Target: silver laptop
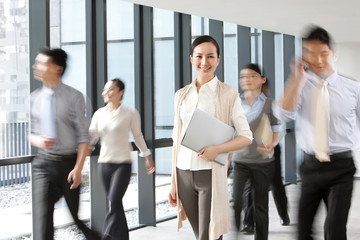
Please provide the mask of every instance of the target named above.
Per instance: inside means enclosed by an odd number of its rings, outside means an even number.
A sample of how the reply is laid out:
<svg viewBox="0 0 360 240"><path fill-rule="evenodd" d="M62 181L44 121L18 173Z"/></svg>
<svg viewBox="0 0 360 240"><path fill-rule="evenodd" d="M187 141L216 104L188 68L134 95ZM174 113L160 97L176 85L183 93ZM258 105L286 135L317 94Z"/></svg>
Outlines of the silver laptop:
<svg viewBox="0 0 360 240"><path fill-rule="evenodd" d="M233 127L230 126L218 119L199 109L195 109L186 131L180 144L196 152L199 152L203 148L210 145L215 145L224 143L229 141L233 139L235 131ZM227 162L228 153L223 153L218 155L215 159L215 161L223 165Z"/></svg>

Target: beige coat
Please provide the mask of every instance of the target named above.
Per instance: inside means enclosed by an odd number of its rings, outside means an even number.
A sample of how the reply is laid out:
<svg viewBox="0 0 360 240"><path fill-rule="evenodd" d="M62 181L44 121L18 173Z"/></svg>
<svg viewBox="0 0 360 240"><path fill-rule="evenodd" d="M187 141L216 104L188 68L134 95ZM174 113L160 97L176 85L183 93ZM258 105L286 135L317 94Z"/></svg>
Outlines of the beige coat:
<svg viewBox="0 0 360 240"><path fill-rule="evenodd" d="M212 189L211 210L210 215L209 238L211 240L216 240L222 235L228 232L230 228L230 211L228 191L227 180L227 168L217 163L212 163ZM231 121L231 115L233 106L236 99L239 95L235 89L229 85L219 81L217 89L217 97L215 109L215 117L230 125ZM180 107L182 102L191 86L191 83L176 92L175 99L175 110L178 116L180 116ZM178 196L178 191L176 171L175 172L175 177L178 211L178 229L182 228L182 221L187 218L184 210ZM174 144L172 153L173 159L173 163L176 166L178 151L180 143L182 123L180 117L178 117L177 141L177 145Z"/></svg>

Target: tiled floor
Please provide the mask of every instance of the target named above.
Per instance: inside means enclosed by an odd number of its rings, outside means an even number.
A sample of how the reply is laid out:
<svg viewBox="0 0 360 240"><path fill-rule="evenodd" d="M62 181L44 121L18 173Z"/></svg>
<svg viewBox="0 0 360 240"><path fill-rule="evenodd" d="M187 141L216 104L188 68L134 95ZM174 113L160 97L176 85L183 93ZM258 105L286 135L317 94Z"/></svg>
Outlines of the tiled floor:
<svg viewBox="0 0 360 240"><path fill-rule="evenodd" d="M289 204L289 214L291 221L290 226L284 226L280 225L280 221L274 204L273 199L270 192L269 218L270 216L269 233L269 240L296 240L296 231L297 219L296 219L298 203L298 199L300 191L300 185L290 185L286 187ZM176 219L168 221L159 224L155 227L147 227L130 232L130 239L135 240L151 239L162 240L186 240L195 239L188 221L185 221L185 225L178 233L176 229L177 221ZM360 180L356 180L353 195L352 205L348 222L348 240L356 240L360 239ZM323 239L323 232L322 228L325 214L324 205L321 205L314 224L314 234L315 232L314 240L318 240ZM233 226L228 234L224 235L224 240L247 240L254 239L254 235L246 235L242 234L237 237Z"/></svg>

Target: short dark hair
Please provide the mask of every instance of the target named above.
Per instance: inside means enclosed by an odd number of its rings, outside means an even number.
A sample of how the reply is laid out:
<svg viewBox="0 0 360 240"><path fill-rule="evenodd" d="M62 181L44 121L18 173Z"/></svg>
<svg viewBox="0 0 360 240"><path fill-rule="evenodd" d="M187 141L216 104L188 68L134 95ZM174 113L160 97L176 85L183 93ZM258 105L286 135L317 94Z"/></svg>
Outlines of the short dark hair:
<svg viewBox="0 0 360 240"><path fill-rule="evenodd" d="M115 79L109 80L115 82L116 85L119 89L121 91L125 89L125 85L123 81L118 78L113 78Z"/></svg>
<svg viewBox="0 0 360 240"><path fill-rule="evenodd" d="M220 49L218 44L216 40L212 37L208 35L204 35L196 38L193 42L191 46L191 50L190 54L192 57L195 48L199 45L203 43L208 42L213 43L215 45L218 57L220 57Z"/></svg>
<svg viewBox="0 0 360 240"><path fill-rule="evenodd" d="M263 78L263 75L261 71L260 66L258 64L250 63L248 64L247 64L241 69L250 69L256 72L262 76Z"/></svg>
<svg viewBox="0 0 360 240"><path fill-rule="evenodd" d="M115 82L116 85L119 89L119 91L125 90L125 85L123 81L118 78L115 78L109 81ZM122 99L124 95L124 93L121 98Z"/></svg>
<svg viewBox="0 0 360 240"><path fill-rule="evenodd" d="M57 65L63 67L63 70L61 75L63 75L67 66L67 60L68 56L66 52L63 49L59 48L54 48L44 47L40 49L39 53L42 54L43 54L52 58L52 62Z"/></svg>
<svg viewBox="0 0 360 240"><path fill-rule="evenodd" d="M328 45L330 49L333 49L333 42L332 38L328 32L323 28L319 26L313 26L309 28L309 29L303 40L306 41L319 41L324 44Z"/></svg>

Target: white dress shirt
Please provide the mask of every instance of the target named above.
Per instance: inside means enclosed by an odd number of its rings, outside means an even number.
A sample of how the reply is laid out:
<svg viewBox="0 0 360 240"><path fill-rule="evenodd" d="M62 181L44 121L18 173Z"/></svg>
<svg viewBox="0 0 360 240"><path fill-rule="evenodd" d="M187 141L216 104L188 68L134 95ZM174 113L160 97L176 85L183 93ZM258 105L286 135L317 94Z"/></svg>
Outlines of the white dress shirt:
<svg viewBox="0 0 360 240"><path fill-rule="evenodd" d="M344 77L335 72L325 80L329 83L327 87L329 94L330 113L329 132L329 155L352 150L359 146L360 135L357 123L357 119L360 119L360 82ZM278 108L277 114L279 118L285 121L292 120L296 120L296 140L302 150L309 154L314 154L313 145L314 137L313 137L312 114L313 96L312 98L313 89L316 85L315 80L311 77L306 83L303 89L299 100L298 107L296 112L290 112L280 108Z"/></svg>
<svg viewBox="0 0 360 240"><path fill-rule="evenodd" d="M183 124L181 132L182 137L186 131L187 127L195 109L198 108L208 113L213 116L215 115L215 105L218 81L219 81L215 76L212 80L205 84L200 88L199 93L197 93L196 80L191 83L191 88L182 102L180 109L180 117ZM197 156L197 153L184 146L180 145L180 148L178 152L177 165L178 168L184 170L200 170L211 169L212 163ZM232 112L231 121L239 136L243 136L252 140L252 134L249 129L245 115L242 107L240 98L237 98L234 104ZM173 140L176 145L177 138L176 133L178 131L173 131ZM177 129L177 119L175 116L174 129Z"/></svg>
<svg viewBox="0 0 360 240"><path fill-rule="evenodd" d="M131 131L136 145L140 151L139 156L144 157L150 155L150 151L147 147L141 130L140 117L137 111L126 107L122 105L112 113L107 106L99 109L94 113L89 130L91 138L91 144L94 145L101 137L101 148L98 162L105 163L124 163L131 162L131 151L133 150L130 141L129 143L130 131Z"/></svg>

